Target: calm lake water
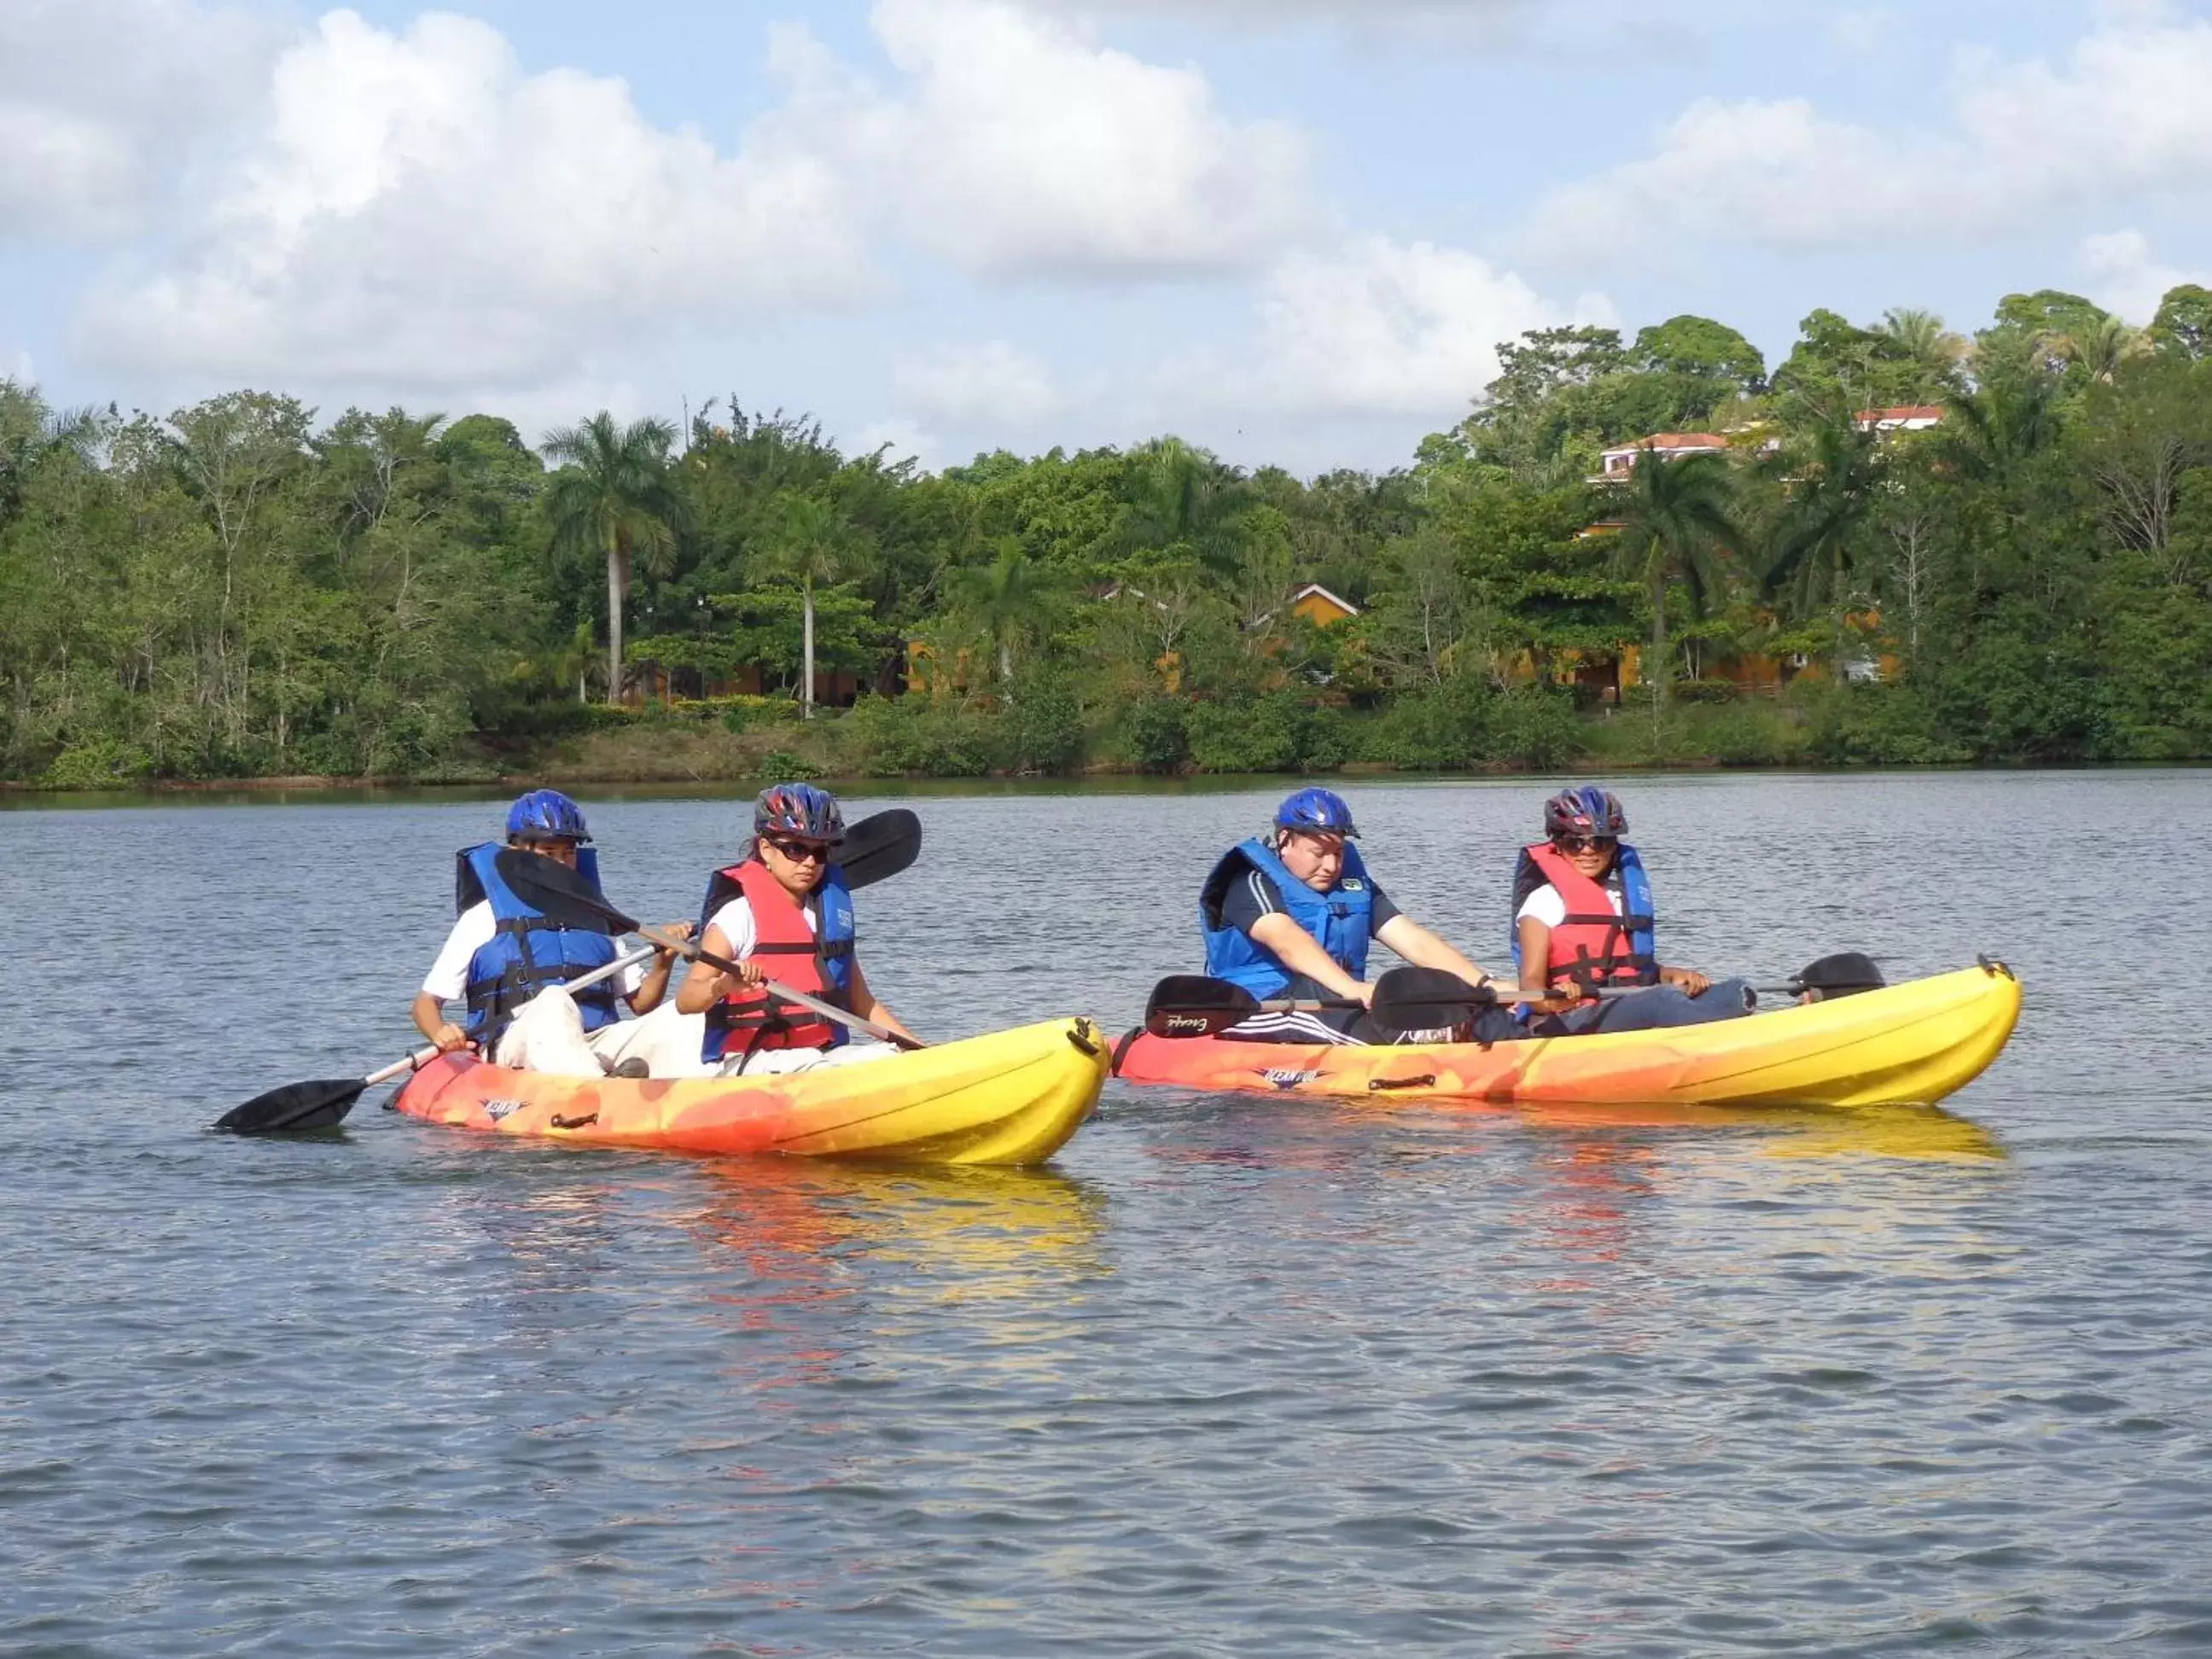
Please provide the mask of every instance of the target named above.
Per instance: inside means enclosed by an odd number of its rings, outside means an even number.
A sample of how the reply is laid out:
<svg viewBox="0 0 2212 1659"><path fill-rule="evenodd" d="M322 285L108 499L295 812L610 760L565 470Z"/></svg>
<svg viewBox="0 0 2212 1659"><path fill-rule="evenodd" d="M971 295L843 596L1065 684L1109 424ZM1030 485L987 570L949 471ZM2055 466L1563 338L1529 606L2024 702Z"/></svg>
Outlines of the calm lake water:
<svg viewBox="0 0 2212 1659"><path fill-rule="evenodd" d="M496 827L495 805L459 801L0 811L0 942L20 986L1 1030L0 1245L10 1270L0 1330L0 1650L10 1655L633 1655L2050 1654L2212 1647L2212 1204L2205 983L2212 781L2202 773L1640 779L1622 787L1661 895L1669 958L1771 981L1831 949L1865 948L1899 978L2001 954L2029 987L2011 1049L1944 1114L1665 1123L1200 1097L1110 1085L1099 1116L1045 1172L896 1172L771 1161L720 1164L486 1143L360 1107L342 1136L248 1143L202 1133L223 1108L281 1080L366 1071L408 1047L404 1008L449 920L452 850ZM1241 793L928 796L924 863L862 898L871 981L924 1033L945 1037L1060 1013L1128 1024L1156 976L1194 967L1189 908L1210 858L1263 820L1279 787ZM1376 873L1403 906L1494 961L1512 849L1534 825L1540 785L1351 786ZM729 800L587 799L615 896L652 915L688 915L740 811Z"/></svg>

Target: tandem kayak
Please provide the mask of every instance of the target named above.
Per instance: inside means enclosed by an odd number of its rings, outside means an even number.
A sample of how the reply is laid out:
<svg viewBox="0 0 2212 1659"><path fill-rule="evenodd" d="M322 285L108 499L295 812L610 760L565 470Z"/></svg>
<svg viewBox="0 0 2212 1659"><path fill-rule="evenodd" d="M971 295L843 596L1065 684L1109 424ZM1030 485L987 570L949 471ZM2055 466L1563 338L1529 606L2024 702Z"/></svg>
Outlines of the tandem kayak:
<svg viewBox="0 0 2212 1659"><path fill-rule="evenodd" d="M858 1156L916 1163L1015 1165L1043 1163L1065 1144L1096 1105L1108 1070L1104 1039L1087 1020L1062 1018L853 1065L758 1079L699 1078L638 1080L562 1077L494 1066L459 1053L444 1057L417 1072L392 1103L395 1109L430 1122L511 1136L542 1137L579 1144L727 1155L771 1152L810 1156Z"/></svg>
<svg viewBox="0 0 2212 1659"><path fill-rule="evenodd" d="M1489 1104L1654 1104L1738 1107L1934 1104L1962 1087L1990 1065L2010 1036L2021 1011L2021 985L2002 963L1992 963L1851 996L1694 1027L1493 1043L1334 1046L1240 1041L1226 1036L1172 1039L1133 1032L1116 1051L1115 1073L1126 1081L1202 1090Z"/></svg>

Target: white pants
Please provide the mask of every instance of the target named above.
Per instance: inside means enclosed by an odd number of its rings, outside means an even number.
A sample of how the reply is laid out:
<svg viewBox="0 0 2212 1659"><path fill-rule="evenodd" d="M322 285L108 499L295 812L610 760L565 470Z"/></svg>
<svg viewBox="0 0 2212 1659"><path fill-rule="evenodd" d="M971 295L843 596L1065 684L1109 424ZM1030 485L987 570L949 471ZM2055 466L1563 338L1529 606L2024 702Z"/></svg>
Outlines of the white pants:
<svg viewBox="0 0 2212 1659"><path fill-rule="evenodd" d="M495 1059L501 1066L562 1076L599 1078L627 1058L643 1058L654 1078L704 1075L707 1071L700 1058L704 1035L704 1015L680 1015L671 999L643 1018L619 1021L586 1034L573 997L564 988L554 987L542 992L519 1009L497 1045Z"/></svg>
<svg viewBox="0 0 2212 1659"><path fill-rule="evenodd" d="M869 1041L857 1041L829 1049L806 1048L761 1050L747 1055L732 1055L721 1061L719 1073L723 1076L766 1077L794 1073L820 1068L839 1067L886 1058L902 1052L892 1044Z"/></svg>

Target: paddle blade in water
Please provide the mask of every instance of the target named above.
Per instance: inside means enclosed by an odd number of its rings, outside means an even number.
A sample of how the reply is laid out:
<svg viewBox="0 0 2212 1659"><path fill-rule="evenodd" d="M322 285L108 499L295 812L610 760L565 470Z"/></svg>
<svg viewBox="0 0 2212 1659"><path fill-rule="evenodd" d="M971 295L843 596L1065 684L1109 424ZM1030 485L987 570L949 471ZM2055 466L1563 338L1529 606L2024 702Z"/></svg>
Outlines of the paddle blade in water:
<svg viewBox="0 0 2212 1659"><path fill-rule="evenodd" d="M1149 999L1146 1016L1146 1029L1153 1035L1164 1037L1193 1037L1217 1034L1238 1024L1259 1011L1259 1004L1248 992L1231 982L1201 975L1176 975L1159 981Z"/></svg>
<svg viewBox="0 0 2212 1659"><path fill-rule="evenodd" d="M921 825L917 815L908 809L890 809L874 814L850 826L836 855L849 890L868 886L906 870L917 860L921 847Z"/></svg>
<svg viewBox="0 0 2212 1659"><path fill-rule="evenodd" d="M582 874L557 860L517 848L507 848L496 854L495 868L514 893L563 927L622 933L635 931L638 922L612 905Z"/></svg>
<svg viewBox="0 0 2212 1659"><path fill-rule="evenodd" d="M1419 1031L1468 1024L1498 1002L1493 988L1478 988L1448 971L1407 966L1389 971L1378 978L1370 1009L1374 1023L1388 1031Z"/></svg>
<svg viewBox="0 0 2212 1659"><path fill-rule="evenodd" d="M214 1126L218 1130L243 1133L313 1131L334 1127L344 1118L367 1086L362 1079L301 1081L270 1091L228 1111Z"/></svg>

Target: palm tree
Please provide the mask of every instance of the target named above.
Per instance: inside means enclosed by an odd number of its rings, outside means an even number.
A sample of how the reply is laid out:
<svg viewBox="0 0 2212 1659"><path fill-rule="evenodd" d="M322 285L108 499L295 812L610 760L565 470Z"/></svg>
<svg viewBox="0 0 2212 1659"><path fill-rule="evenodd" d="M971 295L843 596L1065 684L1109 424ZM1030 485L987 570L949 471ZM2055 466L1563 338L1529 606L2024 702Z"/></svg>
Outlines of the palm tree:
<svg viewBox="0 0 2212 1659"><path fill-rule="evenodd" d="M964 569L955 577L956 602L985 626L996 648L998 672L1002 688L1010 688L1012 674L1012 647L1023 632L1038 624L1047 613L1053 586L1047 574L1028 557L1017 537L1009 536L1000 539L994 564Z"/></svg>
<svg viewBox="0 0 2212 1659"><path fill-rule="evenodd" d="M611 414L603 410L580 425L547 432L541 446L546 457L563 468L550 480L544 497L556 544L603 553L606 561L609 622L607 702L619 703L623 684L623 606L629 592L633 561L641 562L650 574L665 574L687 508L672 476L669 452L677 436L672 423L648 416L618 428Z"/></svg>
<svg viewBox="0 0 2212 1659"><path fill-rule="evenodd" d="M1947 328L1940 314L1926 310L1899 308L1889 311L1874 331L1900 354L1919 366L1924 376L1923 391L1938 392L1956 383L1960 367L1972 350L1970 342Z"/></svg>
<svg viewBox="0 0 2212 1659"><path fill-rule="evenodd" d="M1151 551L1183 546L1214 574L1226 576L1235 574L1237 524L1249 504L1242 478L1210 453L1173 436L1151 441L1133 453L1134 492L1123 533L1135 550Z"/></svg>
<svg viewBox="0 0 2212 1659"><path fill-rule="evenodd" d="M2079 329L2055 337L2051 343L2060 357L2087 370L2093 380L2110 385L2124 362L2154 349L2148 331L2133 328L2118 318L2106 315Z"/></svg>
<svg viewBox="0 0 2212 1659"><path fill-rule="evenodd" d="M831 582L854 572L867 550L865 538L833 504L812 495L787 490L773 505L769 537L763 551L769 571L799 581L803 595L802 718L811 720L814 696L814 588L817 582Z"/></svg>
<svg viewBox="0 0 2212 1659"><path fill-rule="evenodd" d="M1686 582L1701 612L1727 580L1719 554L1741 548L1741 536L1731 514L1735 489L1727 464L1718 454L1691 454L1672 461L1648 447L1639 456L1626 493L1610 506L1608 515L1621 525L1613 548L1615 569L1643 584L1652 610L1653 629L1648 672L1657 703L1664 703L1671 695L1671 667L1668 659L1666 592L1675 580Z"/></svg>
<svg viewBox="0 0 2212 1659"><path fill-rule="evenodd" d="M0 525L4 525L20 507L31 473L49 458L65 454L89 465L108 430L99 412L89 407L60 411L48 406L34 387L0 375Z"/></svg>
<svg viewBox="0 0 2212 1659"><path fill-rule="evenodd" d="M1843 679L1845 649L1843 618L1850 605L1849 584L1858 532L1878 500L1883 463L1876 435L1853 420L1831 417L1812 428L1804 444L1778 457L1788 495L1772 555L1761 578L1762 593L1770 598L1790 590L1797 615L1807 619L1826 612L1834 620L1838 684Z"/></svg>

